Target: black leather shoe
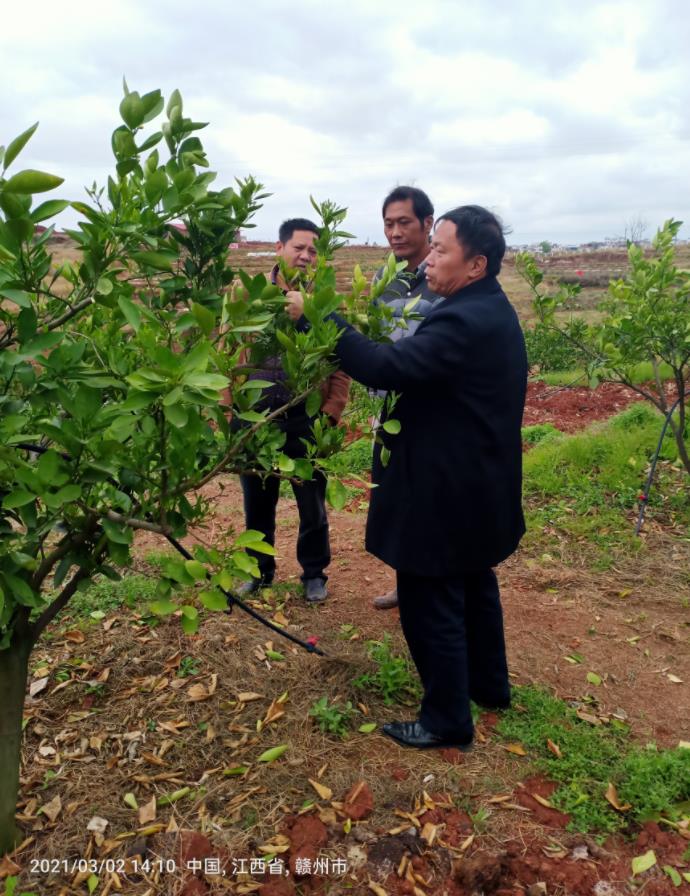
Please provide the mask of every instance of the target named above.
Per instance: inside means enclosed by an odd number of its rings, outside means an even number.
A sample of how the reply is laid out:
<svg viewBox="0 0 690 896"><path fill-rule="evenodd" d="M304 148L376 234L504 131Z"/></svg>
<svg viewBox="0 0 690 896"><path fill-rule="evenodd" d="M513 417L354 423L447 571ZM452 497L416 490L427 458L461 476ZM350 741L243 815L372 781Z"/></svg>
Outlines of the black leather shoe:
<svg viewBox="0 0 690 896"><path fill-rule="evenodd" d="M305 596L307 601L311 603L319 603L325 601L328 593L325 579L318 577L304 580Z"/></svg>
<svg viewBox="0 0 690 896"><path fill-rule="evenodd" d="M438 736L424 728L418 720L403 722L395 722L384 724L382 729L385 734L403 746L421 749L457 748L463 752L468 752L472 747L472 741L466 742L459 738L445 737Z"/></svg>

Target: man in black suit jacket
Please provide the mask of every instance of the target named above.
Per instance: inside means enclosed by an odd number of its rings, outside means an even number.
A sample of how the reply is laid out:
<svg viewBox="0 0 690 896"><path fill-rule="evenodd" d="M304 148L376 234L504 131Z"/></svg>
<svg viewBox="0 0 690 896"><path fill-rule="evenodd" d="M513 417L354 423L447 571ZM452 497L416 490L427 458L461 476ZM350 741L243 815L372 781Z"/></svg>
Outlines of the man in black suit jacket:
<svg viewBox="0 0 690 896"><path fill-rule="evenodd" d="M372 490L366 533L366 549L396 570L401 624L425 691L418 720L385 724L383 732L405 746L470 748L473 737L470 699L485 707L507 708L510 696L499 591L493 567L512 554L525 530L521 501L522 456L521 425L526 391L527 363L524 340L517 316L496 279L506 247L502 227L494 215L479 206L463 206L444 214L437 222L427 266L427 279L432 290L442 296L413 336L392 344L375 344L341 320L342 332L336 350L342 369L365 386L402 393L393 411L402 426L399 435L383 436L391 455L386 466L377 447L371 476L377 487ZM301 315L301 295L290 293L288 311L295 320Z"/></svg>

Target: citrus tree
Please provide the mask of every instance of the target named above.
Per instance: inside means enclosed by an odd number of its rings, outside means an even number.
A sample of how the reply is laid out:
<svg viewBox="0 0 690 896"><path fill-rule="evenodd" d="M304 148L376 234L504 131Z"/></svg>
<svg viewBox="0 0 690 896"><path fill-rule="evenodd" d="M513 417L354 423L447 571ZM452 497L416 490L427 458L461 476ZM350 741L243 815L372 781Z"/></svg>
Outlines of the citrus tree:
<svg viewBox="0 0 690 896"><path fill-rule="evenodd" d="M18 787L23 707L30 653L39 636L67 604L97 574L113 578L130 563L133 534L138 527L178 539L208 511L200 488L220 473L246 471L306 479L342 446L344 432L319 420L319 383L334 369L330 357L338 329L327 315L341 304L329 258L347 235L338 229L346 212L329 201L315 207L323 222L318 260L309 278L311 331L297 334L285 315L283 294L262 275L252 278L230 267L227 248L267 196L252 177L218 188L197 131L205 126L185 116L181 97L176 90L165 105L159 90L141 95L125 87L120 124L111 136L116 169L103 188L91 187L84 203L43 197L63 182L47 172L16 168L16 161L35 130L34 125L0 151L0 770L0 855L17 839L14 817ZM223 590L258 573L257 561L246 550L273 552L260 533L249 531L211 549L196 548L194 558L167 561L153 610L162 615L180 611L185 632L196 630L200 605L213 611L227 608ZM314 420L314 442L306 459L292 460L281 452L285 437L273 420L290 405L305 400ZM273 413L256 409L267 383L246 376L266 354L281 355L293 399ZM55 260L51 227L41 233L37 226L70 206L82 216L78 227L68 232L76 248L72 259ZM369 304L358 273L346 306L353 319ZM344 500L344 488L337 481L329 486L334 501Z"/></svg>
<svg viewBox="0 0 690 896"><path fill-rule="evenodd" d="M679 458L690 476L690 436L688 414L690 397L690 273L677 266L675 241L682 222L669 219L656 234L650 255L632 241L628 246L630 269L627 277L610 282L607 298L600 305L601 321L595 325L574 327L556 312L564 310L581 289L577 284L562 284L555 293L543 289L543 274L531 254L521 252L516 259L517 268L534 293L533 306L540 322L574 345L585 362L591 383L606 380L626 385L650 402L665 415L670 415L669 424L675 439ZM653 377L648 382L638 383L638 372L641 362L649 362ZM665 374L670 374L673 389L667 389Z"/></svg>

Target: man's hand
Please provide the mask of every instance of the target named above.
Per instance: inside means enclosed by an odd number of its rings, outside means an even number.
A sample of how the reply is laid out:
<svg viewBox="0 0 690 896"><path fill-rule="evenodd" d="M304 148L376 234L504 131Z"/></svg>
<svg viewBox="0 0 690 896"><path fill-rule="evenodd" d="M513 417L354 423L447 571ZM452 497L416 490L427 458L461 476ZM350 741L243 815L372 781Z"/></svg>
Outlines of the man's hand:
<svg viewBox="0 0 690 896"><path fill-rule="evenodd" d="M303 315L303 295L298 291L288 291L286 294L286 310L291 320L296 321Z"/></svg>

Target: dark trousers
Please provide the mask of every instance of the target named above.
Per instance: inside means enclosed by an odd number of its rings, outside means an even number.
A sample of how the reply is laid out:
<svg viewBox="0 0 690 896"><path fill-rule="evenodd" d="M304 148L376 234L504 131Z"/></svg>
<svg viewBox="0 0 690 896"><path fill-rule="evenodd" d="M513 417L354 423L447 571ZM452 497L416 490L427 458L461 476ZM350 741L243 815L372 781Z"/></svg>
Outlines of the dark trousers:
<svg viewBox="0 0 690 896"><path fill-rule="evenodd" d="M327 480L321 472L315 471L312 480L291 484L298 508L299 518L299 528L296 553L297 559L303 570L302 580L319 577L327 581L324 570L331 560L328 523L325 500ZM246 528L261 531L269 544L275 545L276 509L279 497L280 479L271 475L263 479L255 475L241 475L240 480L243 492ZM276 565L274 556L247 551L257 558L262 579L269 583L273 580ZM283 450L291 458L304 457L304 447L297 437L289 436Z"/></svg>
<svg viewBox="0 0 690 896"><path fill-rule="evenodd" d="M499 590L495 572L489 570L439 578L397 572L397 585L401 626L424 689L419 722L434 734L470 741L473 735L470 699L484 706L505 707L511 702Z"/></svg>

